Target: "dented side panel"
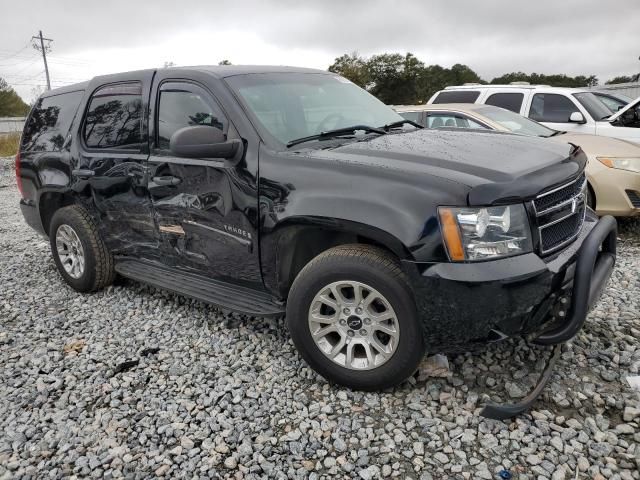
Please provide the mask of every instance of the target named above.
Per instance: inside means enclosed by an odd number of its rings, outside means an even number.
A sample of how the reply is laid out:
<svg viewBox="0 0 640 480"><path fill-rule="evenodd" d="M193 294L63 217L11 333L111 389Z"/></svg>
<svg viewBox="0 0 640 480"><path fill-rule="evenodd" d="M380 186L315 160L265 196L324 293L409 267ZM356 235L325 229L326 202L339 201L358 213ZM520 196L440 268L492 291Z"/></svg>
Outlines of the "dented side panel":
<svg viewBox="0 0 640 480"><path fill-rule="evenodd" d="M242 138L235 125L243 122L228 104L225 109L226 87L211 77L193 73L188 80L171 77L176 74L170 70L158 72L151 94L150 123L150 156L148 166L148 188L156 222L159 248L163 253L162 263L219 279L263 289L259 258L257 200L258 139L252 136L252 130L244 127ZM161 139L160 118L161 96L165 91L174 92L193 91L212 106L220 116L227 138L242 139L245 145L243 157L238 164L220 159L192 159L173 156Z"/></svg>

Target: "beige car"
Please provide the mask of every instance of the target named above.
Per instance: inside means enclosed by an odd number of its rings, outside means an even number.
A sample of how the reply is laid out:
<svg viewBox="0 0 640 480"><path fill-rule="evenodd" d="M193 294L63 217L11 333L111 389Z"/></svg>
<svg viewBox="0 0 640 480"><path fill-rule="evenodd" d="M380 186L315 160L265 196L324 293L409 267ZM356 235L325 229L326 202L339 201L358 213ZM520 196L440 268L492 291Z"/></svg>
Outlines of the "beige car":
<svg viewBox="0 0 640 480"><path fill-rule="evenodd" d="M589 160L586 170L589 186L588 203L599 215L631 216L640 215L640 145L609 137L565 132L553 130L525 117L502 108L480 104L436 104L432 105L402 106L392 107L403 117L418 123L428 128L457 128L488 129L536 136L547 137L552 141L567 142L581 146L587 155Z"/></svg>

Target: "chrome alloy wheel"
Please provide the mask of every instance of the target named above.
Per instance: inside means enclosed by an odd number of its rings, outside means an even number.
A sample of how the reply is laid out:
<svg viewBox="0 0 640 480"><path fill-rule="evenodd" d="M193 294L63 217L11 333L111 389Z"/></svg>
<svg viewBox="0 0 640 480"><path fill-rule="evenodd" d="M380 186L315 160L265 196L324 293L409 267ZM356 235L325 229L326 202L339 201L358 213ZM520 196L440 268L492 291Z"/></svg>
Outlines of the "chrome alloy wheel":
<svg viewBox="0 0 640 480"><path fill-rule="evenodd" d="M313 340L320 350L334 362L343 367L355 370L368 370L379 367L390 359L397 349L399 338L399 322L390 302L379 292L368 285L355 281L341 281L328 284L316 294L311 304L308 316L308 323Z"/></svg>
<svg viewBox="0 0 640 480"><path fill-rule="evenodd" d="M56 247L60 262L68 274L75 279L80 278L84 272L85 264L85 260L84 251L80 240L73 228L66 224L61 224L56 231Z"/></svg>

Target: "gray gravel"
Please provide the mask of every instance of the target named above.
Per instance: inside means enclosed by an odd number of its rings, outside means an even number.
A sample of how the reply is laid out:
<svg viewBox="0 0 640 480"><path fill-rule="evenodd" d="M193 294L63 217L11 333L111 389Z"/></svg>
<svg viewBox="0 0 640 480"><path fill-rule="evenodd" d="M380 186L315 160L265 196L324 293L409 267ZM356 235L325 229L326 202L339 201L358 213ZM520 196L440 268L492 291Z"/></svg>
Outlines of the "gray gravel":
<svg viewBox="0 0 640 480"><path fill-rule="evenodd" d="M365 394L331 386L302 363L287 335L282 319L268 320L221 312L210 306L125 280L97 294L81 295L68 288L58 276L46 242L23 223L11 164L0 160L0 478L122 477L277 478L495 478L505 468L517 479L640 479L640 394L626 385L625 376L640 374L640 221L622 221L618 262L609 286L582 333L565 348L551 381L532 412L507 422L486 420L476 415L487 398L513 399L523 395L533 383L548 350L509 340L480 352L448 357L451 371L446 377L429 378L428 361L414 378L392 391Z"/></svg>

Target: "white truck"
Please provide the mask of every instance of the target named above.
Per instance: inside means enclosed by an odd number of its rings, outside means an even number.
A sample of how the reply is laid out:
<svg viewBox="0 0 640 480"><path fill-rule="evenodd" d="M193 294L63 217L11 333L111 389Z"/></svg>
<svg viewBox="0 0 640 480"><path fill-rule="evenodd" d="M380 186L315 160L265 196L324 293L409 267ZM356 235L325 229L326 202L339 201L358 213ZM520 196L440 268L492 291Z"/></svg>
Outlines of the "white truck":
<svg viewBox="0 0 640 480"><path fill-rule="evenodd" d="M435 93L429 100L428 104L455 103L476 103L498 106L530 118L556 130L584 133L618 138L640 144L640 97L614 112L598 97L598 93L585 89L554 87L542 85L531 85L525 82L515 82L508 85L494 85L468 84L448 87Z"/></svg>

